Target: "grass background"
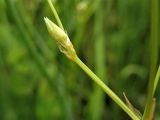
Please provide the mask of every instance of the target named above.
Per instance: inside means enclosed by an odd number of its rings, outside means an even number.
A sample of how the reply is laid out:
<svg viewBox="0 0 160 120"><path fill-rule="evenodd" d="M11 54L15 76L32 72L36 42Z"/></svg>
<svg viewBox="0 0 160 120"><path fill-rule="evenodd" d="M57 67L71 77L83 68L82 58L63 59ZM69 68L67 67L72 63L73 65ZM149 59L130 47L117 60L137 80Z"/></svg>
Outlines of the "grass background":
<svg viewBox="0 0 160 120"><path fill-rule="evenodd" d="M46 0L1 0L0 3L0 119L3 120L74 120L126 120L130 119L107 95L94 84L76 64L71 62L63 55L59 51L55 43L49 35L46 28L43 18L47 16L52 20L55 21L54 17ZM150 51L155 47L151 48L150 45L150 41L151 8L149 0L82 0L53 0L62 22L80 58L111 88L124 100L125 100L122 93L124 92L133 105L143 114L147 92L147 86L149 78L151 59L156 59L151 57ZM155 96L157 99L156 120L160 120L160 86L158 85ZM160 57L158 56L157 60L159 64ZM156 46L160 46L160 41L158 38L159 44ZM160 52L160 47L156 50ZM156 25L160 27L160 23Z"/></svg>

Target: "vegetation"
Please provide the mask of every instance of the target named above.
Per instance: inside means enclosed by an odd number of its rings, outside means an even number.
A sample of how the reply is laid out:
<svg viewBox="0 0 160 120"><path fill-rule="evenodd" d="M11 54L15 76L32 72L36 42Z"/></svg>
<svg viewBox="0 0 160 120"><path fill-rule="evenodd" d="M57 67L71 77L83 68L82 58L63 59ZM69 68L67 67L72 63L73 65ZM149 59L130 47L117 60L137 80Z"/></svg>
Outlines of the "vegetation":
<svg viewBox="0 0 160 120"><path fill-rule="evenodd" d="M94 120L113 119L117 120L130 119L129 117L136 120L140 119L147 120L160 119L160 107L159 96L160 88L158 83L160 74L159 59L160 44L159 39L159 4L158 0L146 1L133 0L129 1L111 0L106 1L104 0L86 0L82 1L78 0L59 0L53 1L59 14L57 15L55 10L50 1L49 6L46 0L37 1L39 0L2 0L0 3L1 12L0 25L0 111L0 119L5 120L29 119L48 120L52 119L61 120L82 120ZM56 28L62 32L51 33L53 38L48 35L43 18L44 16L48 16L54 23L46 18L45 20L48 25L53 23L52 27ZM53 39L55 39L61 51L66 54L68 58L76 62L90 77L96 81L96 84L76 66L76 64L70 61L60 54ZM69 48L65 46L66 42L61 38L67 38L72 42ZM97 84L98 83L107 94L102 91ZM53 24L57 22L60 28ZM89 69L90 67L96 74L96 75ZM113 102L114 100L120 107ZM100 78L105 81L102 82ZM66 34L63 36L60 34Z"/></svg>

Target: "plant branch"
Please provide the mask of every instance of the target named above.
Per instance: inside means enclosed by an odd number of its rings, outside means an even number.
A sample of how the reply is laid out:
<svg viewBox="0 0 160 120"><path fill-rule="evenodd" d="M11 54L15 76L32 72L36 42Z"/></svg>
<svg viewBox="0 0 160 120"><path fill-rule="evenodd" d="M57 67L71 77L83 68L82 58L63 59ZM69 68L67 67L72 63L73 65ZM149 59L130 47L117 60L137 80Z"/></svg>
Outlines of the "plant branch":
<svg viewBox="0 0 160 120"><path fill-rule="evenodd" d="M92 78L97 85L107 93L109 97L121 107L133 120L139 120L139 119L126 105L112 90L102 82L102 80L93 73L81 60L77 57L73 60L85 71L86 74Z"/></svg>

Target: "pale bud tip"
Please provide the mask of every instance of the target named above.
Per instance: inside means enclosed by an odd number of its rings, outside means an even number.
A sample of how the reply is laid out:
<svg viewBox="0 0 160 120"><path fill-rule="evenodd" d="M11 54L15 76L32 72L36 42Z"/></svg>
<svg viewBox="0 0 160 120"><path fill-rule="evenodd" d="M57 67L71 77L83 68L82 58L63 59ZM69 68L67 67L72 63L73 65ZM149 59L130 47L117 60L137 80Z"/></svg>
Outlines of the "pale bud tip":
<svg viewBox="0 0 160 120"><path fill-rule="evenodd" d="M47 22L48 18L46 17L44 17L44 21Z"/></svg>
<svg viewBox="0 0 160 120"><path fill-rule="evenodd" d="M49 31L51 31L53 29L51 23L51 21L46 17L44 17L44 20Z"/></svg>

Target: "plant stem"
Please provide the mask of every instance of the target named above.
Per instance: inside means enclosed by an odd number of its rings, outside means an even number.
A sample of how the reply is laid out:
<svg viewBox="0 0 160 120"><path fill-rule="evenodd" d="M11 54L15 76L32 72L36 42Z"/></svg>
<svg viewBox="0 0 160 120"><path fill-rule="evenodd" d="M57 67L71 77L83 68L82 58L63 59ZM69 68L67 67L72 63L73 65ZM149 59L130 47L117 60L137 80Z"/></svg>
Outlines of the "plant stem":
<svg viewBox="0 0 160 120"><path fill-rule="evenodd" d="M85 71L85 73L93 79L96 84L102 88L109 96L114 101L128 114L133 120L139 120L139 118L131 111L119 97L107 86L103 83L105 82L101 82L103 81L93 73L81 60L77 57L73 60Z"/></svg>
<svg viewBox="0 0 160 120"><path fill-rule="evenodd" d="M158 54L158 7L159 3L158 5L158 0L152 0L150 1L151 3L151 41L150 45L151 43L151 49L150 47L151 53L150 52L151 57L150 55L151 60L150 63L151 61L150 68L150 76L148 90L148 94L147 101L144 112L142 119L142 120L146 120L149 116L151 109L152 105L152 101L154 94L154 86L156 69Z"/></svg>
<svg viewBox="0 0 160 120"><path fill-rule="evenodd" d="M149 92L151 92L149 97L150 97L151 102L150 100L151 103L147 103L146 106L142 119L143 120L147 120L145 119L150 120L150 115L154 115L152 114L154 103L155 105L154 100L154 98L153 97L158 83L160 78L160 64L159 67L157 71L156 76L154 80L153 87L152 91ZM148 108L146 107L150 107L150 109Z"/></svg>
<svg viewBox="0 0 160 120"><path fill-rule="evenodd" d="M54 6L53 5L51 0L48 0L48 2L55 17L58 24L60 28L64 30L64 28L60 19Z"/></svg>
<svg viewBox="0 0 160 120"><path fill-rule="evenodd" d="M160 64L155 78L154 87L154 89L152 94L154 94L159 80L160 78Z"/></svg>

